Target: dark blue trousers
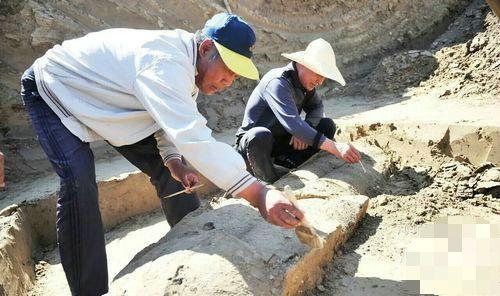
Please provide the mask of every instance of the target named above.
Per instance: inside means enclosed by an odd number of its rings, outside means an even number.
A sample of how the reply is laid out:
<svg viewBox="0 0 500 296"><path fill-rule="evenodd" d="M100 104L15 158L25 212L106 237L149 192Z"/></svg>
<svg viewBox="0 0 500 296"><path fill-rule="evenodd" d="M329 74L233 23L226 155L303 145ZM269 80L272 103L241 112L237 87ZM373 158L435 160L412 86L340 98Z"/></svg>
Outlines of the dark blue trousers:
<svg viewBox="0 0 500 296"><path fill-rule="evenodd" d="M72 295L101 295L108 292L108 273L103 226L98 201L98 192L95 173L94 156L88 143L82 141L68 130L57 116L39 95L33 71L30 67L23 75L21 82L21 95L40 144L47 155L54 169L60 178L60 189L57 202L57 239L61 260ZM183 189L182 184L173 179L169 171L164 165L156 145L156 141L152 135L139 142L128 146L113 147L120 153L149 177L156 189L159 197L166 196ZM196 195L192 194L181 194L169 199L160 199L162 208L166 216L168 223L172 226L181 220L185 215L199 207L200 203Z"/></svg>
<svg viewBox="0 0 500 296"><path fill-rule="evenodd" d="M277 170L273 163L291 169L298 167L313 155L320 150L310 146L303 150L294 150L293 146L289 144L292 136L291 134L275 135L267 128L263 127L254 127L238 138L236 142L235 148L243 157L247 165L247 170L255 176L267 182L272 183L278 180L283 173ZM328 118L322 118L315 129L329 139L333 139L336 131L336 126L332 119Z"/></svg>

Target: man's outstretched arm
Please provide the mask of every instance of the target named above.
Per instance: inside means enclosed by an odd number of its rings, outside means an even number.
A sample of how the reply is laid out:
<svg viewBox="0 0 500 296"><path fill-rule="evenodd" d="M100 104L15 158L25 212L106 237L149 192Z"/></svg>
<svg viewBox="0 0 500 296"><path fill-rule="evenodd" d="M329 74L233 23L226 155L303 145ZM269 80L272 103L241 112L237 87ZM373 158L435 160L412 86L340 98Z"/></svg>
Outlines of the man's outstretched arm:
<svg viewBox="0 0 500 296"><path fill-rule="evenodd" d="M270 223L285 227L293 227L298 225L303 216L280 191L268 189L247 172L245 163L241 155L229 145L215 140L211 135L212 131L206 126L206 119L198 112L195 101L190 97L191 89L184 80L194 76L194 73L183 73L186 69L173 62L165 61L165 64L158 63L140 73L136 79L135 90L137 97L175 146L179 153L185 157L198 171L220 188L232 195L244 198L254 206L258 208L262 216ZM188 184L194 181L187 179ZM167 161L169 167L172 161ZM179 160L173 159L174 163Z"/></svg>
<svg viewBox="0 0 500 296"><path fill-rule="evenodd" d="M266 188L262 183L256 181L238 194L238 196L244 198L251 204L258 209L262 217L272 224L287 228L292 228L297 226L304 218L303 213L299 210L283 195L281 191Z"/></svg>

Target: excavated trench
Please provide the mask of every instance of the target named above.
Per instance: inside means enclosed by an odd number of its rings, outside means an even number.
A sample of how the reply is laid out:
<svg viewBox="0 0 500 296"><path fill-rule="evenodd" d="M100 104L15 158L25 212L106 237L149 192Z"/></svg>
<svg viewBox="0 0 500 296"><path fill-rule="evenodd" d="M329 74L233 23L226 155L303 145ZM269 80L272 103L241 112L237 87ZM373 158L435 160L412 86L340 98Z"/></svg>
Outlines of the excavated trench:
<svg viewBox="0 0 500 296"><path fill-rule="evenodd" d="M480 217L493 224L500 224L500 133L499 124L479 102L445 101L440 98L459 93L460 87L434 96L431 91L440 91L440 84L431 83L422 89L429 98L410 100L404 93L389 94L387 100L377 94L378 89L404 89L427 79L428 72L411 77L413 65L421 65L420 59L426 60L436 79L447 85L451 78L440 74L462 77L458 68L448 73L447 60L465 65L475 59L472 48L480 59L478 78L494 72L495 39L491 38L488 45L479 38L455 47L454 32L465 39L474 37L467 24L481 27L488 7L481 1L448 0L437 3L426 1L313 1L304 11L301 1L290 1L286 7L279 1L147 1L50 1L46 2L1 2L0 73L1 106L0 141L7 149L7 174L21 180L30 172L35 174L0 201L0 295L70 295L55 244L55 204L57 192L57 178L44 175L49 167L42 153L34 148L34 137L18 100L18 77L33 59L55 43L98 29L116 26L150 28L179 27L194 31L213 13L231 9L254 23L259 38L254 57L261 71L283 64L280 53L301 50L314 37L323 37L334 44L339 66L346 77L354 79L375 71L351 87L368 91L369 102L363 98L355 102L343 97L324 106L331 118L344 118L337 133L337 140L351 142L362 152L363 166L347 164L322 152L274 184L279 189L289 186L323 242L321 248L311 249L300 243L293 231L279 229L264 222L252 208L240 200L224 198L214 187L206 186L200 194L203 198L202 207L171 230L163 218L156 195L147 178L121 159L111 159L108 148L98 147L98 158L106 160L97 166L101 213L106 233L110 286L110 295L273 295L404 295L407 290L400 272L402 255L422 227L442 216L466 215ZM245 98L254 86L238 82L234 90L209 99L201 98L198 106L216 132L227 131L240 121ZM388 61L397 63L395 73L385 59L376 67L380 59L395 51L425 47L467 3L472 3L461 17L466 34L460 28L434 42L432 47L449 46L462 61L446 50L432 57L425 51L411 51ZM327 96L339 90L327 83L321 93ZM466 86L471 74L464 75L460 86ZM495 88L493 77L482 89ZM234 132L221 140L231 144ZM486 19L492 29L497 25L491 17ZM499 107L497 101L490 101L491 109ZM365 113L364 121L355 114ZM311 21L310 14L319 16ZM346 96L355 94L347 89Z"/></svg>
<svg viewBox="0 0 500 296"><path fill-rule="evenodd" d="M500 142L500 130L496 128L482 128L458 126L387 124L373 124L341 127L337 138L352 141L363 153L363 166L347 164L332 156L320 153L299 168L275 183L274 187L281 188L289 184L298 200L338 200L358 195L370 197L370 206L362 200L358 219L346 223L344 237L331 245L324 255L311 255L307 248L295 250L279 283L271 282L268 287L253 287L252 280L244 280L251 288L248 294L257 294L262 291L269 291L273 294L295 295L305 293L332 295L336 292L347 295L345 281L356 276L349 270L348 258L363 248L371 249L365 244L373 244L390 258L398 257L394 247L387 242L387 233L403 227L407 232L397 236L405 241L414 235L420 226L440 215L472 214L488 218L500 215L500 171L498 167L500 160L498 148L492 144ZM111 294L134 295L133 288L123 288L131 282L144 280L144 275L137 277L133 265L172 233L158 210L158 201L146 177L140 173L135 172L99 182L101 212L105 224ZM64 295L69 293L55 244L55 192L36 201L7 208L0 215L2 236L6 237L1 246L2 266L0 295ZM224 199L215 190L203 192L203 206L180 227L187 233L197 228L193 221L212 212L221 214L233 201ZM172 282L172 277L166 282L165 295L175 291L193 295L202 291L186 293L193 283L182 279ZM296 284L306 276L304 272L315 267L314 283ZM227 225L221 225L222 231L230 231L231 225L245 222L229 215ZM351 240L342 246L367 210L368 214ZM256 241L246 240L253 248L262 248ZM392 289L402 289L398 281L393 281ZM387 224L384 231L374 231L383 224ZM233 235L245 237L248 230ZM256 222L259 218L255 212L252 217ZM283 268L284 260L275 268ZM305 263L301 258L311 256ZM326 264L333 258L334 264ZM322 256L321 260L310 260ZM205 222L204 228L211 226Z"/></svg>
<svg viewBox="0 0 500 296"><path fill-rule="evenodd" d="M476 128L459 126L441 127L441 134L434 129L424 131L432 126L405 129L404 125L372 125L350 127L349 139L358 137L383 149L394 162L376 196L372 197L364 220L360 223L354 236L335 252L333 263L324 267L325 279L306 295L423 295L497 295L500 285L498 278L500 239L500 176L498 146L498 128ZM484 228L491 232L481 237L491 243L491 247L466 251L462 245L473 236L465 234L465 229L474 229ZM434 245L440 239L447 239L447 248L438 250L417 244L425 240L425 246ZM474 276L468 277L469 289L463 287L467 267L474 272ZM408 258L417 254L421 260L408 265ZM409 276L416 268L421 274L417 279ZM438 136L426 139L417 135L424 133ZM470 259L467 264L462 263L460 256ZM449 258L447 264L434 258ZM453 276L453 266L461 272ZM430 265L432 269L425 269L425 264ZM439 239L430 240L434 236Z"/></svg>

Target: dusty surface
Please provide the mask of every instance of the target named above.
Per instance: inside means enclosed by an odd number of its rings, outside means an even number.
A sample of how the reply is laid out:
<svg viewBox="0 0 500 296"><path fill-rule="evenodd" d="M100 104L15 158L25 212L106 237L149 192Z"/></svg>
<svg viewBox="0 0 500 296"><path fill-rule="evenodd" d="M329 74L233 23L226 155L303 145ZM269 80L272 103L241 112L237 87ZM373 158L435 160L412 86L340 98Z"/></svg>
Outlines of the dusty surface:
<svg viewBox="0 0 500 296"><path fill-rule="evenodd" d="M32 250L36 247L32 237L32 231L26 222L29 218L26 212L21 211L9 213L11 211L3 211L0 215L0 291L0 295L22 295L32 288L35 277L33 266L35 262L32 257Z"/></svg>
<svg viewBox="0 0 500 296"><path fill-rule="evenodd" d="M340 89L332 83L327 83L319 90L325 97L326 114L340 125L339 140L352 141L363 153L364 172L360 165L350 165L322 153L274 185L280 188L290 184L299 198L327 200L333 196L365 195L371 198L366 216L353 236L334 256L334 261L324 267L325 279L314 283L309 295L406 295L403 258L406 249L425 224L444 216L467 216L480 217L489 223L500 223L500 146L500 115L499 80L499 23L483 1L472 1L466 9L462 1L443 1L438 4L424 1L380 1L375 4L316 1L310 8L322 17L312 22L310 28L303 29L304 16L297 9L298 2L289 2L287 18L268 17L284 11L273 1L262 3L228 1L230 8L254 21L262 38L257 54L258 65L264 69L286 63L279 59L279 52L300 49L312 38L328 36L339 54L341 70L358 81L349 80L346 88ZM56 191L57 179L52 176L11 184L29 171L44 174L48 167L28 130L21 106L14 100L20 71L29 62L15 56L14 52L34 57L42 48L93 29L119 25L124 19L139 27L184 26L190 30L203 22L191 22L193 13L226 9L224 3L189 2L181 8L177 2L169 2L167 9L153 1L141 2L137 11L130 10L137 1L103 2L90 9L83 3L76 5L71 2L1 1L0 8L2 27L21 34L2 35L2 42L0 88L5 94L0 111L8 126L2 128L0 139L11 157L7 173L11 178L10 188L0 194L0 209ZM163 271L159 294L203 293L190 284L198 276L209 282L206 272L191 272L199 267L199 262L190 258L202 258L232 275L235 281L212 282L232 291L242 288L248 292L282 288L287 279L263 274L239 271L230 261L219 261L213 254L228 254L242 243L240 239L229 238L226 248L218 247L214 238L225 239L231 234L221 232L205 241L214 243L204 248L192 245L197 242L194 235L186 242L191 251L178 251L184 263L158 266L147 260L151 254L159 254L160 261L169 259L176 247L163 241L168 228L161 215L157 214L136 218L107 233L110 277L121 283L111 289L121 295L127 285L132 290L141 288L131 273L119 273L138 264L144 268L134 269L145 282L150 280L146 271ZM234 128L239 124L245 100L253 86L240 81L232 91L209 99L200 97L199 106L220 138L231 144ZM37 285L32 295L68 293L56 251L48 248L36 257ZM230 201L215 198L195 220L223 211ZM106 145L98 145L98 155L105 167L113 153ZM184 10L191 12L174 14L184 17L161 22L162 14ZM449 22L455 8L465 10L448 28L439 26ZM19 14L27 17L19 32L12 29ZM113 9L134 17L113 19ZM143 10L155 7L158 15L145 15ZM248 267L240 255L233 261ZM245 206L245 212L257 219L256 213ZM44 44L40 36L55 37ZM410 13L425 8L430 14ZM429 17L440 20L438 24L426 21ZM198 236L217 230L200 230ZM128 166L108 167L120 171ZM261 258L257 251L249 257ZM244 226L235 222L233 229ZM339 20L337 14L346 16Z"/></svg>
<svg viewBox="0 0 500 296"><path fill-rule="evenodd" d="M168 232L170 228L161 211L156 211L155 213L131 219L113 230L106 233L105 238L107 243L106 248L108 259L108 268L110 281L133 259L135 255L149 245L158 241ZM59 257L58 250L52 246L41 250L37 255L38 262L35 267L37 281L37 285L30 293L30 295L71 295L67 284ZM122 251L126 245L126 252Z"/></svg>
<svg viewBox="0 0 500 296"><path fill-rule="evenodd" d="M311 250L299 243L292 230L285 230L270 225L261 220L257 212L238 201L224 201L213 210L185 220L175 227L160 241L138 256L116 277L111 289L111 294L123 295L135 295L142 292L152 295L170 295L174 294L189 295L212 294L227 295L294 295L305 285L296 279L316 282L320 270L317 265L326 260L333 248L343 236L349 225L355 225L358 213L366 204L367 198L350 196L338 201L318 200L309 200L299 203L305 211L318 219L310 222L325 236L326 243L324 248ZM211 273L205 270L210 266Z"/></svg>
<svg viewBox="0 0 500 296"><path fill-rule="evenodd" d="M381 94L394 93L399 94L410 91L410 95L427 94L436 90L440 90L439 97L443 99L458 97L462 99L473 98L479 96L484 100L498 98L500 94L500 62L500 27L498 19L483 1L472 1L471 5L449 27L447 31L433 41L429 47L424 49L404 51L384 58L369 75L341 89L340 93L350 96L354 95L377 96Z"/></svg>
<svg viewBox="0 0 500 296"><path fill-rule="evenodd" d="M313 288L323 275L321 267L332 258L334 250L350 236L358 221L362 218L367 207L367 197L355 194L370 192L369 188L379 181L391 166L379 147L359 147L364 153L367 168L371 171L371 176L361 183L352 178L344 178L343 176L359 175L363 169L359 166L351 166L326 154L321 154L310 160L304 167L283 178L276 186L283 184L292 185L299 200L299 205L308 215L309 222L315 227L325 242L322 248L311 251L299 242L292 230L285 230L269 225L260 218L257 212L240 201L217 198L205 203L203 208L177 226L164 237L169 228L161 219L161 214L134 219L107 233L108 261L110 265L111 295L134 294L147 290L151 295L180 293L184 294L209 293L241 293L249 295L286 294L295 295L297 291ZM58 257L57 249L45 248L38 256L36 268L37 282L32 294L65 294L68 290ZM321 188L315 178L329 181L332 185ZM198 264L213 266L213 272L208 273ZM232 284L226 285L227 277L231 278ZM253 254L249 260L248 254Z"/></svg>
<svg viewBox="0 0 500 296"><path fill-rule="evenodd" d="M310 295L408 295L408 286L404 284L404 253L424 224L446 216L458 216L481 217L494 227L500 223L500 196L498 178L499 151L498 129L500 125L497 114L500 110L498 90L499 72L497 68L499 23L490 12L483 22L479 16L485 14L485 7L476 1L427 52L411 52L389 58L378 68L381 72L375 72L355 86L359 89L369 88L375 97L344 97L335 100L342 106L352 107L333 111L344 116L340 118L349 139L349 131L358 139L384 147L385 151L394 156L397 164L391 173L382 193L372 200L367 214L355 236L342 247L333 264L326 267L328 276ZM392 64L407 71L397 71L382 83L374 81L385 76L384 66ZM440 66L432 72L428 70L426 61ZM473 33L478 22L484 32ZM413 70L422 62L424 73ZM500 295L497 289L481 295ZM402 60L410 62L404 66L394 63ZM473 52L468 52L473 43L475 47ZM483 130L487 133L487 137L483 138ZM495 166L484 162L495 162ZM436 46L442 46L436 53ZM462 157L465 152L470 157Z"/></svg>
<svg viewBox="0 0 500 296"><path fill-rule="evenodd" d="M255 59L262 74L275 67L283 65L287 61L279 55L284 52L302 50L313 39L321 37L331 42L338 56L338 63L345 77L352 79L367 74L378 62L379 58L405 48L422 47L430 43L446 26L468 1L464 0L447 0L434 3L425 0L409 1L387 0L380 1L366 0L353 2L316 0L305 5L300 1L288 1L286 6L279 0L265 1L194 1L126 0L86 1L74 0L60 1L15 0L0 2L0 109L0 144L6 157L8 183L15 183L29 175L37 177L52 170L37 145L19 97L19 82L22 72L49 48L65 40L81 36L89 32L114 27L125 27L155 29L181 28L191 31L199 29L210 16L216 13L229 10L244 17L254 25L258 37L255 49ZM241 114L246 100L256 84L248 80L238 80L232 89L220 95L207 98L201 97L199 104L201 112L208 117L209 125L219 132L237 125L241 120ZM106 159L117 152L103 144L97 144L95 151L97 159Z"/></svg>
<svg viewBox="0 0 500 296"><path fill-rule="evenodd" d="M324 241L324 245L313 250L300 243L293 230L286 230L271 225L262 220L257 211L241 200L216 198L183 220L165 235L168 228L157 214L133 220L108 233L106 237L110 268L110 295L135 295L144 293L150 295L171 295L175 294L190 295L210 294L229 295L294 295L315 286L324 274L320 267L333 258L333 251L349 237L367 209L368 197L356 194L363 188L353 183L351 191L338 195L334 187L324 189L321 198L301 195L298 204L308 217L310 223ZM38 284L31 294L64 294L67 290L56 249L40 255L43 259L37 266ZM323 165L330 156L323 155L310 161L311 166ZM338 167L339 176L362 168ZM315 191L312 184L305 184L301 192ZM282 181L288 183L286 179L296 179L295 175L285 176ZM321 177L326 173L316 172ZM210 265L210 272L205 271Z"/></svg>
<svg viewBox="0 0 500 296"><path fill-rule="evenodd" d="M426 182L424 188L419 189L422 183L418 175L407 174L403 171L391 176L395 181L388 189L390 193L380 195L372 201L367 216L353 238L344 245L340 252L341 256L337 257L333 264L327 267L328 275L323 284L322 290L315 290L311 295L406 295L405 287L402 282L404 266L402 262L404 251L415 236L423 223L430 222L441 216L457 216L455 215L483 217L490 223L500 223L500 201L490 196L480 196L465 200L453 193L444 192L441 188L456 184L445 176L451 171L445 167L434 177L435 182Z"/></svg>

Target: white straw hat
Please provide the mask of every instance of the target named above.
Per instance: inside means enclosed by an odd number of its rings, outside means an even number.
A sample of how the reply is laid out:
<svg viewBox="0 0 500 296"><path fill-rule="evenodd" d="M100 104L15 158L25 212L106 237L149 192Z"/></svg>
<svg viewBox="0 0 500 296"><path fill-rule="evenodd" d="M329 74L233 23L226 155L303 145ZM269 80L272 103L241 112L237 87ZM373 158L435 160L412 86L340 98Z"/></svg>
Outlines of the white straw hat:
<svg viewBox="0 0 500 296"><path fill-rule="evenodd" d="M322 38L319 38L309 43L305 51L301 51L293 53L283 53L282 56L303 65L312 71L322 76L336 81L345 86L345 81L337 67L334 52L330 44Z"/></svg>

